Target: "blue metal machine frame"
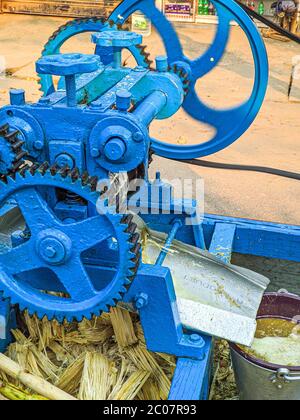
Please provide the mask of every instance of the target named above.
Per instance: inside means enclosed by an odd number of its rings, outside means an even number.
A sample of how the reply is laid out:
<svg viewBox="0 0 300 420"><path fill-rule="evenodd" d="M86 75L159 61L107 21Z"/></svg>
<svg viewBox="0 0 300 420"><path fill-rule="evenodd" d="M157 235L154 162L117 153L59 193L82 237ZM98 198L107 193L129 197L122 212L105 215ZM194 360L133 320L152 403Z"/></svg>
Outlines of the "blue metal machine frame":
<svg viewBox="0 0 300 420"><path fill-rule="evenodd" d="M214 153L230 145L249 127L260 109L267 86L268 66L265 48L255 26L242 9L232 0L214 0L219 16L220 23L213 46L199 59L192 61L185 56L174 28L156 8L153 0L124 0L107 22L99 20L72 23L64 27L49 42L36 66L44 96L35 104L26 103L24 90L11 90L10 104L0 110L0 210L1 217L18 206L23 216L25 226L11 234L11 247L0 254L0 288L2 295L0 315L4 315L7 331L14 325L12 305L18 304L20 308L42 317L73 320L98 315L121 300L134 306L139 312L149 350L174 354L178 359L169 399L207 399L209 391L213 338L183 330L178 313L173 282L169 269L163 267L166 252L175 238L192 245L207 249L225 262L231 262L232 252L299 261L300 228L207 215L204 220L188 227L184 221L194 215L186 209L195 207L194 202L185 203L183 215L175 214L176 201L172 199L169 213L164 212L164 192L171 194L171 188L163 184L158 177L152 184L147 177L151 150L161 156L177 159L194 158ZM200 100L196 91L196 82L218 64L224 53L229 37L231 20L236 20L247 34L254 58L255 78L252 93L248 101L233 109L219 111L209 108ZM131 179L144 179L148 188L157 189L158 199L154 204L159 212L142 216L150 228L167 234L166 246L155 265L140 264L140 243L131 216L103 210L99 205L100 198L106 209L110 209L109 200L102 200L106 192L98 183L124 171ZM149 127L154 119L166 119L174 115L182 106L191 117L216 127L216 134L209 142L183 147L150 138ZM166 47L167 57L156 57L156 70L150 69L140 35L120 30L127 18L137 10L141 10L150 18L159 32ZM95 55L59 54L61 46L70 36L92 30ZM136 68L122 66L122 49L130 50L137 62ZM69 299L46 295L42 290L65 292ZM0 339L0 352L9 342L9 334L6 341ZM57 90L53 76L60 76Z"/></svg>

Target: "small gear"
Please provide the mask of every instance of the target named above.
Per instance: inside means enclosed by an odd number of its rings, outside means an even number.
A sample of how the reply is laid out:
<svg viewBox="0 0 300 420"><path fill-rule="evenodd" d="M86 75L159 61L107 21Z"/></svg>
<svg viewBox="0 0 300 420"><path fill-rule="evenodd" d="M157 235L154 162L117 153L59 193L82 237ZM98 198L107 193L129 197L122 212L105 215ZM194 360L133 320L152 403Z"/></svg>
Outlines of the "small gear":
<svg viewBox="0 0 300 420"><path fill-rule="evenodd" d="M139 235L130 215L122 215L110 212L99 213L98 201L101 194L97 190L98 179L87 174L80 175L79 170L60 169L56 166L49 167L47 163L41 165L25 166L13 176L8 176L0 182L0 207L10 198L14 199L23 215L29 233L24 240L4 252L0 253L0 292L14 304L18 304L21 310L27 310L31 316L35 314L41 319L46 316L49 320L56 319L61 322L74 320L81 321L83 317L89 319L107 311L119 301L126 292L137 272L140 262L140 250ZM89 211L95 206L91 216L78 221L62 221L55 214L45 199L47 188L63 190L77 195L84 199ZM85 259L92 249L92 255L97 251L104 260L103 264L89 268Z"/></svg>
<svg viewBox="0 0 300 420"><path fill-rule="evenodd" d="M186 96L188 95L189 91L190 82L189 75L185 70L176 64L173 65L169 67L169 69L170 72L177 75L181 80L182 81L185 95Z"/></svg>
<svg viewBox="0 0 300 420"><path fill-rule="evenodd" d="M24 141L20 140L20 132L16 130L10 130L10 125L6 124L0 127L0 176L11 174L17 171L24 163L24 159L27 154L27 152L23 150Z"/></svg>

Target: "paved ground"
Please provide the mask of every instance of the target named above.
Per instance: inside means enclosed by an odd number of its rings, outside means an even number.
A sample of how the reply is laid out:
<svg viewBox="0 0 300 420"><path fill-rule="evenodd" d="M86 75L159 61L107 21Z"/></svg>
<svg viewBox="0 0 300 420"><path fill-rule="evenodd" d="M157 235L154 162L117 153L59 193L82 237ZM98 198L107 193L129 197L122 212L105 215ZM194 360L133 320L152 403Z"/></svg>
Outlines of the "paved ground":
<svg viewBox="0 0 300 420"><path fill-rule="evenodd" d="M300 54L300 48L295 44L270 40L266 40L270 63L270 82L267 97L261 112L251 129L238 141L228 149L208 158L221 162L263 165L293 171L300 172L299 158L300 152L300 103L289 103L287 97L293 57ZM206 191L206 212L276 221L284 223L300 224L300 182L276 177L269 175L189 167L185 165L156 158L151 171L162 168L162 174L167 177L176 176L195 178L201 176L205 179ZM13 86L26 88L28 100L37 100L39 93L34 68L34 61L39 57L42 47L49 37L66 19L11 15L0 15L0 53L6 58L7 68L25 66L11 78L0 80L0 104L6 103L8 89ZM248 96L252 85L252 64L250 51L244 36L239 28L234 27L227 53L218 69L202 80L199 89L202 98L209 103L219 107L225 107L239 103ZM211 128L197 123L186 116L183 112L179 112L174 118L166 123L156 122L152 130L156 137L175 143L197 143L208 139L211 134ZM215 26L180 26L178 30L188 56L195 57L206 49L213 37ZM84 35L75 41L70 42L64 51L92 51L91 45L87 44L88 36ZM164 51L158 37L155 33L146 41L153 56Z"/></svg>

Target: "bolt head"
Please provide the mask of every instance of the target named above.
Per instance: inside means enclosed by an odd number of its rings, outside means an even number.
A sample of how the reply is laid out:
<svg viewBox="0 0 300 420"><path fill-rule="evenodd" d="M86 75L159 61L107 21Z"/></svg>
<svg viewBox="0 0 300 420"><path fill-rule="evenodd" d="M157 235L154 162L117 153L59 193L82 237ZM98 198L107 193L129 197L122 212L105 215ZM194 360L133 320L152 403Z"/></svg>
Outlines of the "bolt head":
<svg viewBox="0 0 300 420"><path fill-rule="evenodd" d="M194 344L197 344L201 342L202 341L203 341L202 337L200 335L196 334L191 334L189 337L189 341Z"/></svg>
<svg viewBox="0 0 300 420"><path fill-rule="evenodd" d="M44 253L48 258L52 258L55 257L56 253L56 249L52 246L48 246L44 251Z"/></svg>
<svg viewBox="0 0 300 420"><path fill-rule="evenodd" d="M148 303L148 295L143 293L141 293L136 297L135 301L135 305L137 309L141 309L147 305Z"/></svg>
<svg viewBox="0 0 300 420"><path fill-rule="evenodd" d="M133 136L133 140L136 142L142 142L144 137L142 133L138 132L136 132Z"/></svg>
<svg viewBox="0 0 300 420"><path fill-rule="evenodd" d="M47 229L49 230L41 231L39 234L36 241L36 251L40 258L48 264L53 265L61 265L65 263L71 255L72 249L72 242L69 237L62 232L58 230L52 229Z"/></svg>
<svg viewBox="0 0 300 420"><path fill-rule="evenodd" d="M42 150L44 146L44 143L40 140L36 140L33 144L34 148L37 150Z"/></svg>
<svg viewBox="0 0 300 420"><path fill-rule="evenodd" d="M111 138L106 144L104 148L104 153L107 159L111 161L116 162L120 160L124 155L126 151L126 147L124 141L119 138Z"/></svg>
<svg viewBox="0 0 300 420"><path fill-rule="evenodd" d="M100 153L101 152L97 149L99 148L93 147L91 151L91 156L95 158L98 157L99 157Z"/></svg>
<svg viewBox="0 0 300 420"><path fill-rule="evenodd" d="M72 157L67 154L62 153L56 157L55 162L59 167L63 168L66 166L67 166L71 169L75 168L74 167L74 161Z"/></svg>

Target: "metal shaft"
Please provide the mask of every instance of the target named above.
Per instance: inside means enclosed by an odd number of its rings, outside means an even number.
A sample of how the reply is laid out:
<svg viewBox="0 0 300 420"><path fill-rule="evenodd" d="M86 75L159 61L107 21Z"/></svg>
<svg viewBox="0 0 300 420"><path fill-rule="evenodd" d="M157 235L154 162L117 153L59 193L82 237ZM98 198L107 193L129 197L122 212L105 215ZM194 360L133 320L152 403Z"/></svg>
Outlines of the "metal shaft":
<svg viewBox="0 0 300 420"><path fill-rule="evenodd" d="M156 262L156 265L162 266L167 256L169 250L177 234L178 230L182 227L182 223L181 220L178 219L174 221L173 226L169 234L165 244Z"/></svg>
<svg viewBox="0 0 300 420"><path fill-rule="evenodd" d="M165 106L167 102L167 98L164 92L159 91L155 91L148 96L138 107L133 114L139 119L147 126L151 125L150 124L156 117Z"/></svg>
<svg viewBox="0 0 300 420"><path fill-rule="evenodd" d="M76 79L75 75L70 75L65 77L66 89L67 101L67 105L70 107L76 107L77 105Z"/></svg>

